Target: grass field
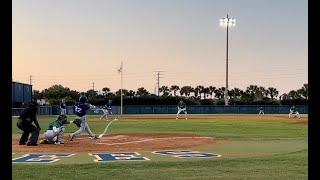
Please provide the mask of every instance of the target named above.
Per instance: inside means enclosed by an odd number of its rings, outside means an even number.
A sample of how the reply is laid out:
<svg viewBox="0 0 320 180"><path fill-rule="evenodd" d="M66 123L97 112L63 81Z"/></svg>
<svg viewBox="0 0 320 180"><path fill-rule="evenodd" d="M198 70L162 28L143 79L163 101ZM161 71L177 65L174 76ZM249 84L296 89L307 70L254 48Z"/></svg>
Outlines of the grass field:
<svg viewBox="0 0 320 180"><path fill-rule="evenodd" d="M196 151L213 152L222 155L220 158L200 159L196 158L190 159L180 159L162 156L153 154L149 151L139 151L139 153L151 159L150 161L141 162L137 161L133 162L125 162L97 163L93 162L91 157L80 153L77 157L61 160L60 162L47 165L21 164L13 164L13 179L91 179L202 179L291 179L307 179L308 136L307 138L308 127L306 123L307 119L306 117L299 119L289 119L284 115L259 117L254 115L243 116L233 115L214 115L216 116L198 117L191 118L187 121L181 120L177 121L173 118L144 117L139 118L127 117L118 121L113 124L108 133L112 134L131 133L187 133L216 138L220 143L216 146L203 146L191 148ZM88 122L92 130L98 134L102 132L105 126L105 122L98 120L98 116L88 116ZM55 116L40 116L38 118L43 132ZM16 118L13 118L13 137L17 137L21 134L20 130L16 128ZM69 125L66 129L66 133L70 133L77 130L76 126Z"/></svg>

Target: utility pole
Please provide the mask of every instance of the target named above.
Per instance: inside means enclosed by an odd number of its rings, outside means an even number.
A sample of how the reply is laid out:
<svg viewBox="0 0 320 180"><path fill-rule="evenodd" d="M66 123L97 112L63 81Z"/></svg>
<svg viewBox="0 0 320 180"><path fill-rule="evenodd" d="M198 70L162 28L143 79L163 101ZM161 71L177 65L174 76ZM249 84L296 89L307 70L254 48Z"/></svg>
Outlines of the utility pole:
<svg viewBox="0 0 320 180"><path fill-rule="evenodd" d="M160 80L160 78L163 78L159 76L164 74L161 74L161 72L166 72L164 71L155 71L157 74L157 88L158 86L157 91L157 96L159 96Z"/></svg>
<svg viewBox="0 0 320 180"><path fill-rule="evenodd" d="M94 92L94 82L92 82L92 88Z"/></svg>
<svg viewBox="0 0 320 180"><path fill-rule="evenodd" d="M30 75L29 80L29 84L32 85L32 75Z"/></svg>

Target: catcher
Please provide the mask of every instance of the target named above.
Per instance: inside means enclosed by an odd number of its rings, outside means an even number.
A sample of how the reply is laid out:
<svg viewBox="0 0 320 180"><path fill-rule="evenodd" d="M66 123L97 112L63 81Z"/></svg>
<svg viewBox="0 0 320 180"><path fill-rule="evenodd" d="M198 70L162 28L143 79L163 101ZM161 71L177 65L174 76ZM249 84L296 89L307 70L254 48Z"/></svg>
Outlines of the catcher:
<svg viewBox="0 0 320 180"><path fill-rule="evenodd" d="M64 138L63 140L65 128L64 126L65 124L69 124L71 123L67 121L67 116L65 115L59 115L57 119L49 124L49 128L44 132L45 139L41 140L40 143L41 144L64 144Z"/></svg>

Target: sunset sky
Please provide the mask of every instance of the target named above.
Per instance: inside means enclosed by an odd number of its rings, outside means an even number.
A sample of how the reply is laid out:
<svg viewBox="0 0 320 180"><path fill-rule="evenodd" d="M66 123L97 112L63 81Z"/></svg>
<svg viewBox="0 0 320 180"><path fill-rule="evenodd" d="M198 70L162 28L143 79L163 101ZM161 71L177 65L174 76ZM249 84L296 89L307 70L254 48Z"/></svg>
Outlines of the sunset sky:
<svg viewBox="0 0 320 180"><path fill-rule="evenodd" d="M226 34L226 29L219 27L219 19L225 17L229 13L231 17L236 18L236 27L229 30L229 88L237 87L243 89L252 84L277 88L282 93L300 88L303 84L308 82L308 39L308 17L307 0L150 0L13 0L13 80L28 83L31 74L33 89L42 90L54 84L60 84L74 90L83 91L91 89L94 81L95 90L100 90L104 87L109 87L113 91L120 89L120 77L117 71L122 60L124 65L124 88L135 90L140 87L144 87L152 93L155 93L156 81L156 70L164 71L161 76L160 85L188 85L195 86L199 85L220 87L225 86Z"/></svg>

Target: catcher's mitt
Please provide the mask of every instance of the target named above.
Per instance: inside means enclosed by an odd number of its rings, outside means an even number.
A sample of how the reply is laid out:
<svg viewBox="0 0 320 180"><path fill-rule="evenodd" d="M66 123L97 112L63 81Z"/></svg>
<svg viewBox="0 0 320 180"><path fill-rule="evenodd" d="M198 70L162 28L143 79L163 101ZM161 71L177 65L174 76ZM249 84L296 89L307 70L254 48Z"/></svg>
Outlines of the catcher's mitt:
<svg viewBox="0 0 320 180"><path fill-rule="evenodd" d="M78 126L76 127L81 127L81 120L80 119L76 119L72 122Z"/></svg>

